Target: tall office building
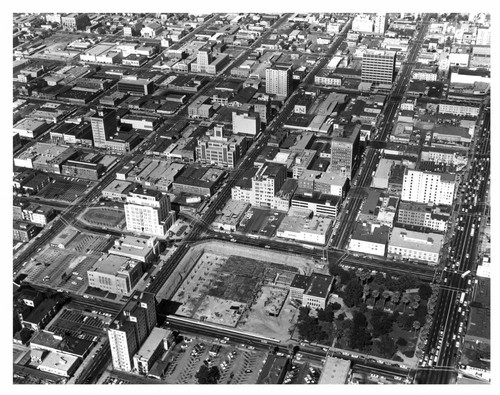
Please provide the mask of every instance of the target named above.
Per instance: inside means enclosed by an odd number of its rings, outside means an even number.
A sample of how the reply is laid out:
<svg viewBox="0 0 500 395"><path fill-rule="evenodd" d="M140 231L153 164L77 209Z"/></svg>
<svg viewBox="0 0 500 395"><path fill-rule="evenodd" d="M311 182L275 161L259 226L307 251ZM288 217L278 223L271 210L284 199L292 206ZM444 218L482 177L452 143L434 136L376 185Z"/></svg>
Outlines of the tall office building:
<svg viewBox="0 0 500 395"><path fill-rule="evenodd" d="M266 69L266 93L270 94L274 94L279 96L283 96L287 97L291 93L292 71L290 65L275 65L270 68Z"/></svg>
<svg viewBox="0 0 500 395"><path fill-rule="evenodd" d="M91 117L91 124L92 132L93 136L94 146L98 148L104 148L109 137L116 133L117 129L117 122L116 111L111 109L107 109L99 108L97 110L97 114Z"/></svg>
<svg viewBox="0 0 500 395"><path fill-rule="evenodd" d="M373 31L374 26L374 22L371 16L367 14L359 14L353 19L352 26L352 30L356 32L367 33L372 33Z"/></svg>
<svg viewBox="0 0 500 395"><path fill-rule="evenodd" d="M122 318L118 318L112 323L108 329L108 337L112 356L112 360L114 369L124 371L132 371L132 362L131 355L132 357L138 349L133 323Z"/></svg>
<svg viewBox="0 0 500 395"><path fill-rule="evenodd" d="M377 14L375 18L374 25L374 33L379 34L384 34L387 27L387 21L386 14Z"/></svg>
<svg viewBox="0 0 500 395"><path fill-rule="evenodd" d="M353 175L356 160L358 159L361 125L357 124L350 124L341 129L332 137L331 144L331 157L329 171L351 179Z"/></svg>
<svg viewBox="0 0 500 395"><path fill-rule="evenodd" d="M138 187L130 192L126 199L125 210L127 230L155 236L165 236L167 230L172 224L174 220L174 212L171 211L169 197L156 190L147 190L140 187Z"/></svg>
<svg viewBox="0 0 500 395"><path fill-rule="evenodd" d="M216 125L213 130L208 132L209 134L198 139L198 145L196 148L196 159L203 164L214 164L218 166L226 166L230 168L234 168L239 160L246 151L250 141L247 137L239 135L232 135L229 133L224 133L223 125Z"/></svg>
<svg viewBox="0 0 500 395"><path fill-rule="evenodd" d="M271 207L274 197L281 188L286 180L286 168L284 165L273 163L265 163L258 171L252 179L252 193L250 197L250 204L257 206Z"/></svg>
<svg viewBox="0 0 500 395"><path fill-rule="evenodd" d="M212 61L212 52L210 48L208 47L203 47L198 51L197 56L197 63L200 68L202 68L202 71L205 71L206 66L208 66Z"/></svg>
<svg viewBox="0 0 500 395"><path fill-rule="evenodd" d="M453 204L454 193L456 182L454 174L444 173L436 173L418 170L406 169L404 174L401 198L404 201L411 201L419 203L432 203L438 205L449 205Z"/></svg>
<svg viewBox="0 0 500 395"><path fill-rule="evenodd" d="M367 50L362 59L362 69L361 78L363 82L373 82L385 84L392 84L394 79L396 55L396 51L372 50Z"/></svg>
<svg viewBox="0 0 500 395"><path fill-rule="evenodd" d="M132 371L132 358L156 325L156 302L153 294L144 292L133 294L131 298L122 311L108 329L108 335L114 369L125 371Z"/></svg>

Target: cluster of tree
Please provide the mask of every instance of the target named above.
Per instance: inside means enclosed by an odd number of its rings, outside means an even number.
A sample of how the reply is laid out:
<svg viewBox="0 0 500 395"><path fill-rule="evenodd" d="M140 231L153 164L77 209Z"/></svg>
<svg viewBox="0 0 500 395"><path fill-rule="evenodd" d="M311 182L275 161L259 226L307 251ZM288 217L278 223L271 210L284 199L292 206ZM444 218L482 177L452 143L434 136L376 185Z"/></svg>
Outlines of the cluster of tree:
<svg viewBox="0 0 500 395"><path fill-rule="evenodd" d="M346 270L341 267L335 262L330 262L329 267L329 271L330 275L334 276L339 278L341 283L343 284L347 284L351 279L355 278L355 276L354 272L350 270Z"/></svg>
<svg viewBox="0 0 500 395"><path fill-rule="evenodd" d="M392 330L393 323L395 322L395 318L394 314L390 314L380 309L374 309L371 316L370 323L372 326L372 336L375 338L389 334Z"/></svg>
<svg viewBox="0 0 500 395"><path fill-rule="evenodd" d="M357 279L353 278L353 279L349 280L346 285L344 290L339 292L339 296L342 298L345 305L350 308L355 306L359 306L361 304L363 295L363 287Z"/></svg>
<svg viewBox="0 0 500 395"><path fill-rule="evenodd" d="M348 344L350 348L355 349L362 351L370 345L371 345L371 335L367 328L368 324L367 320L364 314L357 312L354 312L350 330Z"/></svg>
<svg viewBox="0 0 500 395"><path fill-rule="evenodd" d="M217 383L221 376L220 372L217 366L212 366L210 369L206 364L202 364L198 372L196 373L195 378L197 378L199 384L217 384Z"/></svg>
<svg viewBox="0 0 500 395"><path fill-rule="evenodd" d="M321 320L317 317L313 317L309 315L310 311L310 307L301 307L299 310L299 314L297 323L297 327L300 337L311 342L322 343L326 342L331 338L333 330L332 321ZM322 310L322 319L330 312L331 308L327 308L328 312Z"/></svg>
<svg viewBox="0 0 500 395"><path fill-rule="evenodd" d="M389 359L393 357L393 356L397 351L398 348L396 344L392 338L387 334L386 334L382 336L381 335L380 339L375 342L374 345L378 354L384 357Z"/></svg>
<svg viewBox="0 0 500 395"><path fill-rule="evenodd" d="M341 306L339 303L336 302L332 304L328 304L325 309L318 309L317 312L317 316L319 321L323 321L326 322L331 323L334 321L335 317L335 311L336 311L340 310Z"/></svg>

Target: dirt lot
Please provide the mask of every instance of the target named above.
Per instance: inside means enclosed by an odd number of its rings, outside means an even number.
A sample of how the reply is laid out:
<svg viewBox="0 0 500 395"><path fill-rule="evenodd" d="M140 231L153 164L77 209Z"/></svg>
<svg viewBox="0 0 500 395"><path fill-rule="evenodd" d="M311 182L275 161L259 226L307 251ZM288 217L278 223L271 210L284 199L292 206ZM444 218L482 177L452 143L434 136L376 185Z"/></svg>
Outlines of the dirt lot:
<svg viewBox="0 0 500 395"><path fill-rule="evenodd" d="M290 340L289 328L293 326L292 323L298 309L290 305L288 297L284 302L280 312L279 316L275 317L266 313L266 308L265 304L270 300L272 291L276 292L275 288L264 286L259 293L259 297L256 302L244 315L238 325L238 329L241 330L260 334L264 334L269 337L275 338L285 343Z"/></svg>

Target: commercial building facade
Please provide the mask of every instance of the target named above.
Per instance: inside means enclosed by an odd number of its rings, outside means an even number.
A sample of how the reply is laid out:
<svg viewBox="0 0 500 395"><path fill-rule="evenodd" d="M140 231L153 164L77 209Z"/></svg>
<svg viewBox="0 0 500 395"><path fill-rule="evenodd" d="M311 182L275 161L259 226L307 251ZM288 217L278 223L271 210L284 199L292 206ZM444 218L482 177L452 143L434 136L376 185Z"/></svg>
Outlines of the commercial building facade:
<svg viewBox="0 0 500 395"><path fill-rule="evenodd" d="M278 96L282 96L287 97L291 93L292 73L291 66L280 65L276 65L266 70L266 93L270 94L274 94Z"/></svg>
<svg viewBox="0 0 500 395"><path fill-rule="evenodd" d="M170 201L167 195L157 191L144 189L138 186L135 190L131 191L127 197L127 202L125 205L125 211L127 230L150 235L164 237L168 228L170 227L174 219L174 214L171 210L170 205Z"/></svg>
<svg viewBox="0 0 500 395"><path fill-rule="evenodd" d="M420 203L431 203L439 205L451 205L453 202L456 183L455 174L443 173L437 173L415 170L406 168L404 176L401 197L402 201L410 201Z"/></svg>
<svg viewBox="0 0 500 395"><path fill-rule="evenodd" d="M361 77L362 82L371 82L385 84L392 84L394 80L394 76L396 59L396 52L392 51L374 50L367 50L367 52L363 54L362 62Z"/></svg>
<svg viewBox="0 0 500 395"><path fill-rule="evenodd" d="M92 134L95 147L100 148L105 148L107 142L112 135L116 133L117 129L117 122L116 111L111 109L98 109L97 113L90 118L91 122Z"/></svg>

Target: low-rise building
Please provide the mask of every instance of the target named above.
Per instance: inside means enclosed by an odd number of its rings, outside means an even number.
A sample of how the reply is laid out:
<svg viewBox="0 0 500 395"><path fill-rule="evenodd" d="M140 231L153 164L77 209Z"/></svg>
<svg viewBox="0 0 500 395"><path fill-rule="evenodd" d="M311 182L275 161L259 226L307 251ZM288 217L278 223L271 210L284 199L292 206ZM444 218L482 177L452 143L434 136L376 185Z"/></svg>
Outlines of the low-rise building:
<svg viewBox="0 0 500 395"><path fill-rule="evenodd" d="M386 253L387 243L389 237L390 229L388 226L363 222L357 222L351 236L348 249L354 252L365 254L375 255L384 257Z"/></svg>
<svg viewBox="0 0 500 395"><path fill-rule="evenodd" d="M177 194L184 193L195 195L208 196L212 196L215 192L216 187L221 181L225 173L222 169L192 166L186 166L183 170L177 177L173 183L173 192Z"/></svg>
<svg viewBox="0 0 500 395"><path fill-rule="evenodd" d="M116 294L129 295L133 290L135 286L143 274L142 263L128 258L115 255L107 255L100 258L87 273L89 286Z"/></svg>
<svg viewBox="0 0 500 395"><path fill-rule="evenodd" d="M321 274L313 273L310 277L310 282L307 288L304 292L302 301L302 305L309 307L312 309L325 309L332 284L333 284L333 277Z"/></svg>
<svg viewBox="0 0 500 395"><path fill-rule="evenodd" d="M50 207L36 204L32 204L23 210L23 219L41 227L46 226L51 219L54 218L55 214L54 210Z"/></svg>
<svg viewBox="0 0 500 395"><path fill-rule="evenodd" d="M223 230L227 232L235 232L243 216L247 210L250 206L248 202L234 200L230 199L215 219L212 224L214 228Z"/></svg>
<svg viewBox="0 0 500 395"><path fill-rule="evenodd" d="M118 81L117 88L119 92L128 93L132 95L144 96L145 95L152 94L154 90L154 83L152 80L129 77L121 79L122 80Z"/></svg>
<svg viewBox="0 0 500 395"><path fill-rule="evenodd" d="M348 177L335 173L324 172L316 170L304 170L297 178L299 188L311 191L316 191L344 198L349 184Z"/></svg>
<svg viewBox="0 0 500 395"><path fill-rule="evenodd" d="M257 384L281 384L283 381L289 365L290 361L288 357L284 356L278 356L273 354L269 354L264 365L261 370L257 380Z"/></svg>
<svg viewBox="0 0 500 395"><path fill-rule="evenodd" d="M22 323L23 327L36 331L43 329L57 313L59 309L59 304L55 300L51 299L45 299L29 313L28 316L22 319Z"/></svg>
<svg viewBox="0 0 500 395"><path fill-rule="evenodd" d="M316 273L309 276L298 274L295 275L290 285L290 299L293 301L299 301L303 306L307 306L314 310L321 308L325 308L333 281L333 277Z"/></svg>
<svg viewBox="0 0 500 395"><path fill-rule="evenodd" d="M109 254L128 258L145 263L150 263L154 261L159 254L159 243L156 237L147 237L135 235L134 236L126 235L115 241L114 245L108 250Z"/></svg>
<svg viewBox="0 0 500 395"><path fill-rule="evenodd" d="M40 230L35 224L29 222L21 221L14 221L13 226L13 239L21 241L27 243L36 236Z"/></svg>
<svg viewBox="0 0 500 395"><path fill-rule="evenodd" d="M295 211L295 215L292 213L285 217L278 228L276 233L277 237L321 245L326 244L331 231L331 226L333 222L331 218L317 216L310 219L309 215L304 215Z"/></svg>
<svg viewBox="0 0 500 395"><path fill-rule="evenodd" d="M425 262L429 264L437 264L439 259L439 254L443 241L443 235L434 233L424 233L411 231L398 227L394 227L391 234L388 247L388 257L393 257L399 259L405 259Z"/></svg>
<svg viewBox="0 0 500 395"><path fill-rule="evenodd" d="M428 228L440 232L445 232L447 228L447 224L451 213L444 207L435 206L431 204L408 202L401 202L399 206L397 220L398 224Z"/></svg>
<svg viewBox="0 0 500 395"><path fill-rule="evenodd" d="M109 199L119 201L125 201L128 194L134 187L134 183L118 179L114 180L102 190L102 196Z"/></svg>
<svg viewBox="0 0 500 395"><path fill-rule="evenodd" d="M163 353L163 352L169 348L168 339L171 333L170 331L162 328L154 327L144 343L133 357L133 364L135 372L147 376L151 368L155 362Z"/></svg>
<svg viewBox="0 0 500 395"><path fill-rule="evenodd" d="M291 201L291 207L302 209L311 210L315 216L316 215L334 219L336 218L339 212L341 203L341 197L327 194L325 194L318 192L311 193L295 194Z"/></svg>
<svg viewBox="0 0 500 395"><path fill-rule="evenodd" d="M37 142L26 150L22 152L16 157L14 159L15 166L34 169L51 173L61 174L61 165L67 160L75 158L78 154L73 148L69 148L47 143L41 143Z"/></svg>
<svg viewBox="0 0 500 395"><path fill-rule="evenodd" d="M347 359L343 359L329 356L327 356L319 379L318 384L346 384L349 376L350 371L351 361Z"/></svg>
<svg viewBox="0 0 500 395"><path fill-rule="evenodd" d="M37 367L38 370L49 373L68 378L72 376L80 364L81 362L78 358L67 354L63 354L58 352L49 352L47 356L45 356L41 362Z"/></svg>

